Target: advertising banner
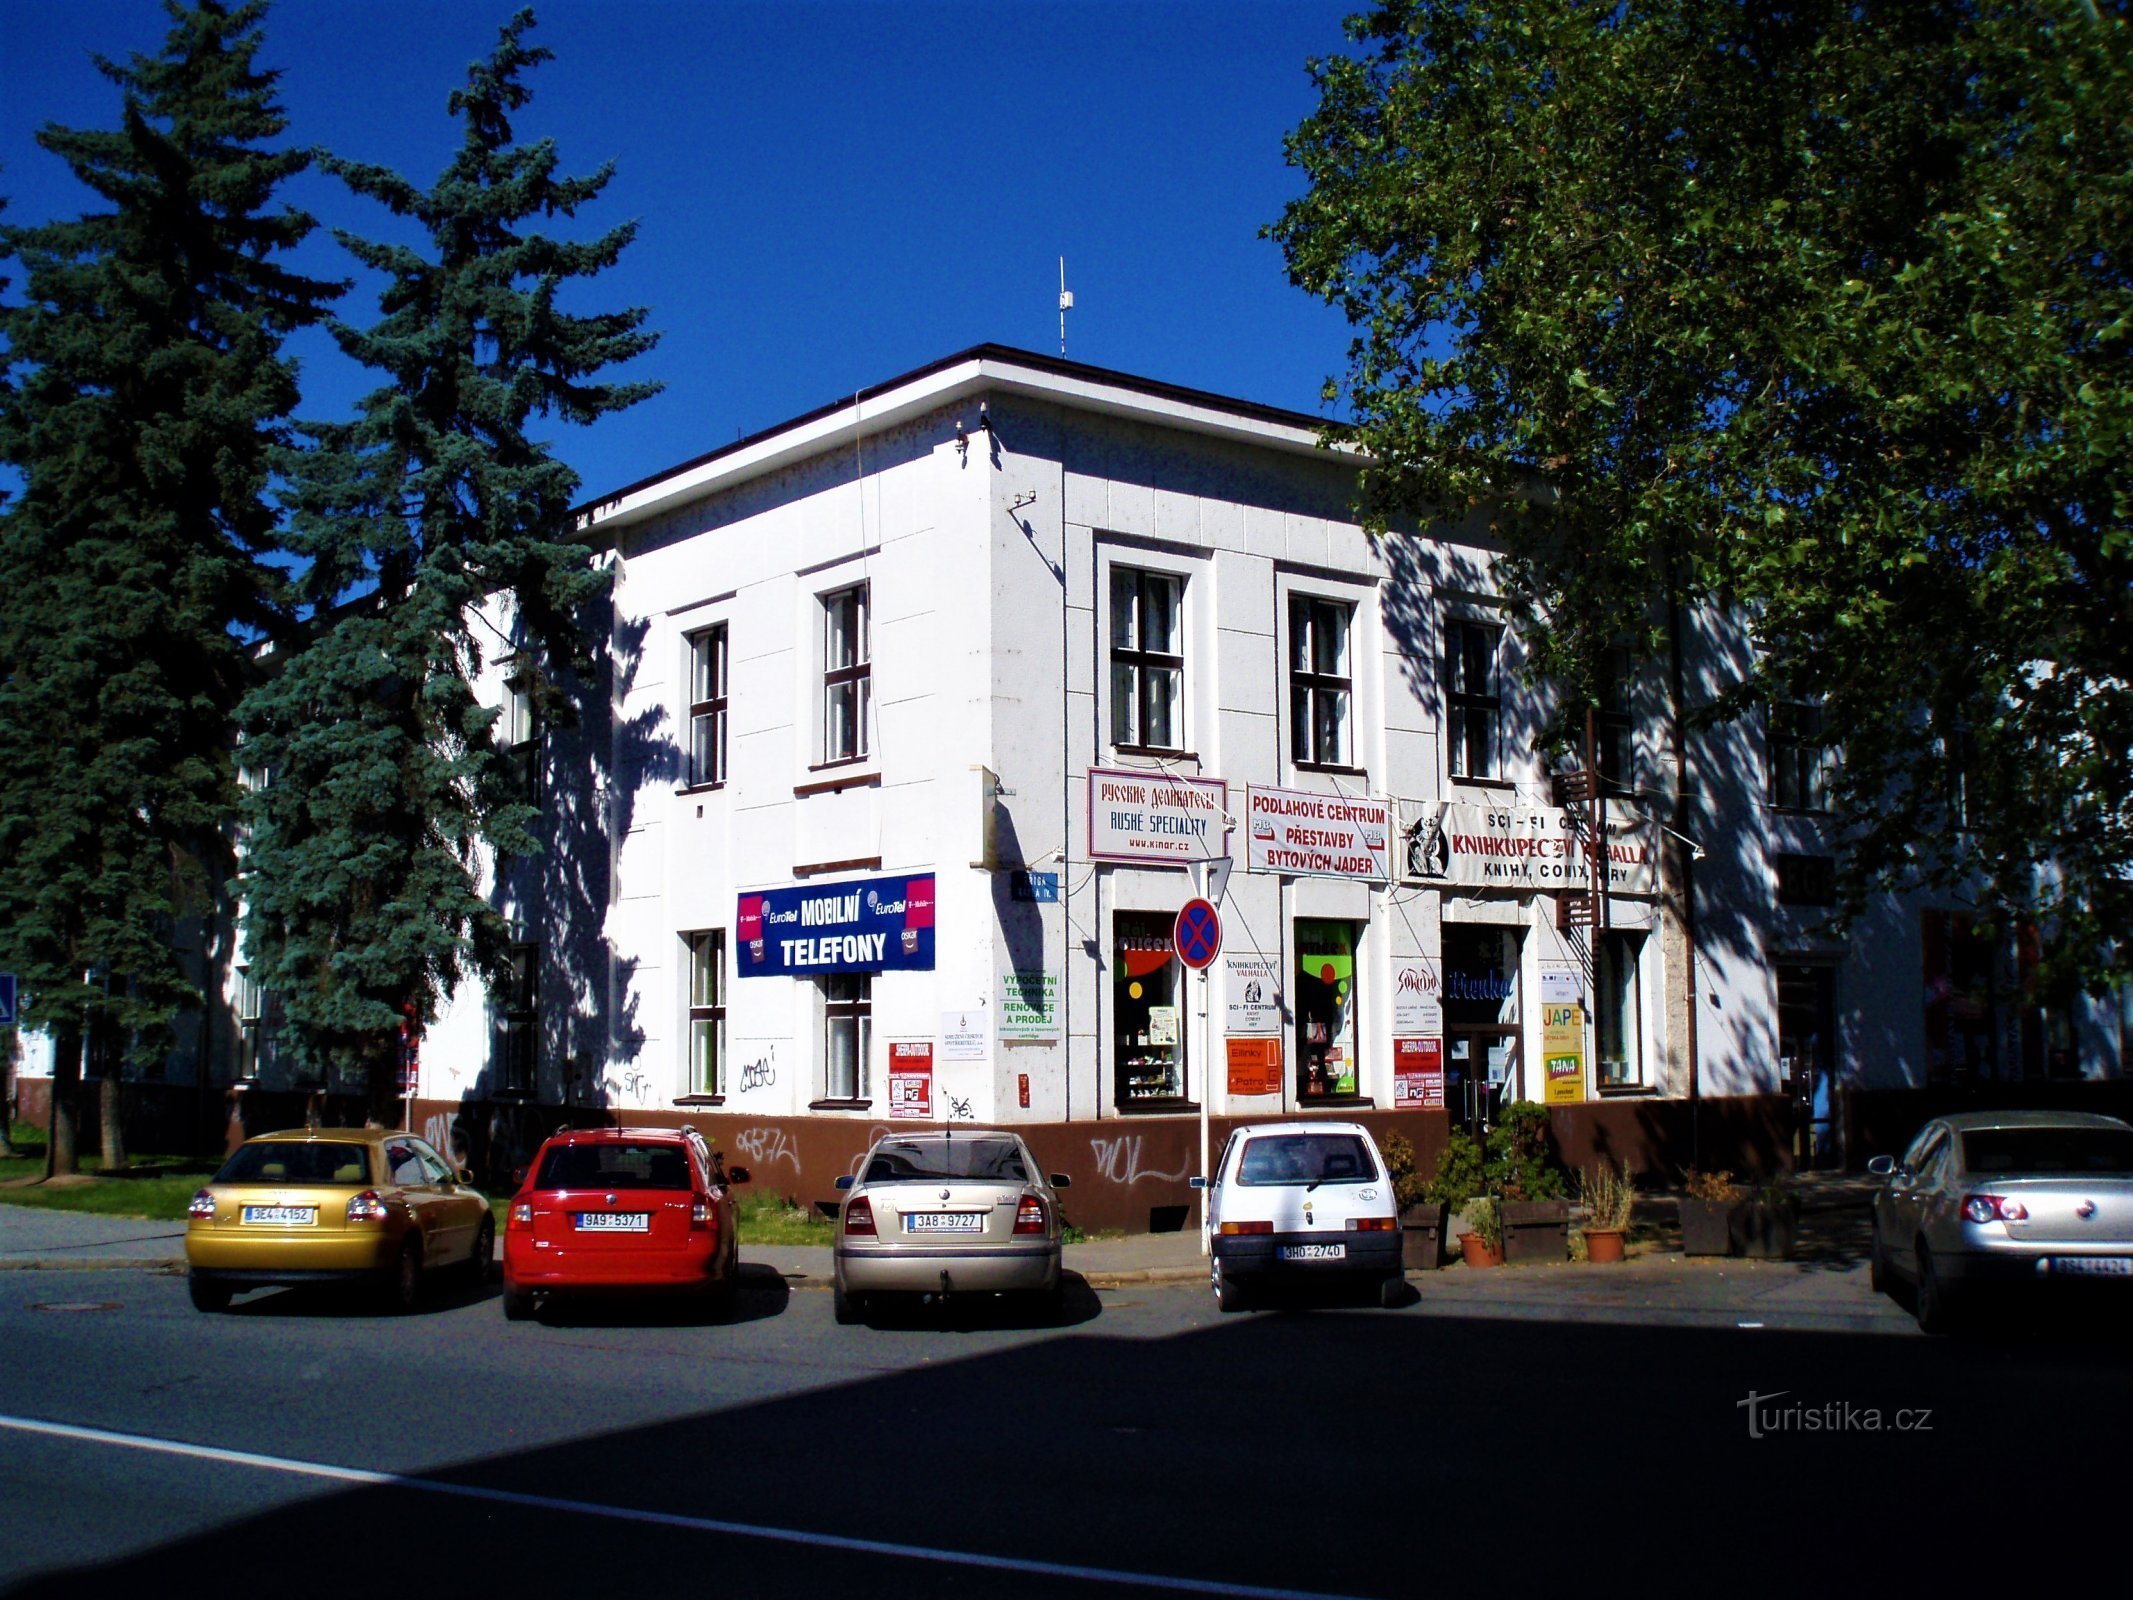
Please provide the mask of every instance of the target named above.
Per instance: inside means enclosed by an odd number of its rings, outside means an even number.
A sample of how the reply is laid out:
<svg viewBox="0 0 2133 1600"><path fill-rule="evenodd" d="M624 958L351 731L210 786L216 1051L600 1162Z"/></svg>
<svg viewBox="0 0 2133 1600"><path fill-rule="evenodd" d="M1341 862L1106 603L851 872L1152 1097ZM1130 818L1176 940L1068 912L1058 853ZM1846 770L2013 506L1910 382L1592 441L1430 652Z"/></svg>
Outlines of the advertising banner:
<svg viewBox="0 0 2133 1600"><path fill-rule="evenodd" d="M1168 862L1180 865L1227 854L1227 785L1224 781L1128 771L1090 770L1088 800L1089 855L1094 859Z"/></svg>
<svg viewBox="0 0 2133 1600"><path fill-rule="evenodd" d="M1227 1089L1231 1096L1260 1095L1278 1095L1282 1088L1282 1049L1280 1038L1234 1037L1227 1040Z"/></svg>
<svg viewBox="0 0 2133 1600"><path fill-rule="evenodd" d="M1249 785L1247 792L1247 871L1383 880L1389 877L1391 802Z"/></svg>
<svg viewBox="0 0 2133 1600"><path fill-rule="evenodd" d="M1443 1109L1445 1102L1445 1080L1442 1038L1400 1038L1394 1040L1394 1101L1396 1109Z"/></svg>
<svg viewBox="0 0 2133 1600"><path fill-rule="evenodd" d="M1545 1083L1544 1104L1573 1104L1585 1100L1584 1011L1580 1004L1542 1006L1542 1051Z"/></svg>
<svg viewBox="0 0 2133 1600"><path fill-rule="evenodd" d="M738 896L736 932L739 976L808 976L900 970L931 970L934 966L935 877L929 873L773 889Z"/></svg>
<svg viewBox="0 0 2133 1600"><path fill-rule="evenodd" d="M1584 847L1565 809L1404 801L1401 806L1401 876L1403 881L1460 888L1549 889L1583 890L1589 882ZM1609 807L1607 887L1610 893L1648 895L1657 892L1652 828L1643 820Z"/></svg>
<svg viewBox="0 0 2133 1600"><path fill-rule="evenodd" d="M1018 969L1003 974L998 1019L998 1037L1004 1041L1055 1041L1061 1036L1058 1003L1058 975L1035 969Z"/></svg>
<svg viewBox="0 0 2133 1600"><path fill-rule="evenodd" d="M1225 1033L1232 1035L1257 1035L1278 1034L1282 1026L1280 985L1276 960L1253 952L1227 954L1223 959L1225 1006Z"/></svg>
<svg viewBox="0 0 2133 1600"><path fill-rule="evenodd" d="M888 1115L892 1118L930 1118L932 1114L933 1045L931 1041L892 1041L889 1046Z"/></svg>

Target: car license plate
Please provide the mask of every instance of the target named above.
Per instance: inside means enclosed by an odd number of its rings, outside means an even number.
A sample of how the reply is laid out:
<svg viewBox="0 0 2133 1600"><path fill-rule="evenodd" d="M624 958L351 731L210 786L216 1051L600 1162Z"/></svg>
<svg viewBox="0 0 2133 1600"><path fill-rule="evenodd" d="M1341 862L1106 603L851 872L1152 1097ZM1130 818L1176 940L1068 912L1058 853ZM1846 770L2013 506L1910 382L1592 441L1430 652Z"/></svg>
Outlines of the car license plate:
<svg viewBox="0 0 2133 1600"><path fill-rule="evenodd" d="M580 1212L574 1217L577 1231L604 1232L643 1233L649 1231L650 1214L646 1212Z"/></svg>
<svg viewBox="0 0 2133 1600"><path fill-rule="evenodd" d="M245 1205L242 1210L242 1221L246 1224L293 1226L310 1226L316 1223L317 1208L312 1206L266 1205Z"/></svg>
<svg viewBox="0 0 2133 1600"><path fill-rule="evenodd" d="M905 1232L910 1233L947 1234L974 1234L982 1231L984 1214L979 1212L935 1212L907 1214L904 1218Z"/></svg>
<svg viewBox="0 0 2133 1600"><path fill-rule="evenodd" d="M1289 1245L1279 1247L1277 1253L1280 1259L1292 1261L1317 1261L1345 1259L1345 1243L1318 1243Z"/></svg>
<svg viewBox="0 0 2133 1600"><path fill-rule="evenodd" d="M2054 1274L2108 1276L2133 1276L2133 1258L2121 1257L2052 1257L2051 1268Z"/></svg>

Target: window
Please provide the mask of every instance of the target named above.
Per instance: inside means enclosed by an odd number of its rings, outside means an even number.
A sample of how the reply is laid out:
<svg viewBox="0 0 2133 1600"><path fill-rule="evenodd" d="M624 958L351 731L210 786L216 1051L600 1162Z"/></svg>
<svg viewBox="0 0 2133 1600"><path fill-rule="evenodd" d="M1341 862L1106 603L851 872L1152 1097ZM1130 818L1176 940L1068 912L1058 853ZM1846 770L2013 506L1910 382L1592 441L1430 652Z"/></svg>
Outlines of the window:
<svg viewBox="0 0 2133 1600"><path fill-rule="evenodd" d="M1180 964L1176 961L1172 940L1175 921L1174 914L1119 912L1114 915L1112 1023L1120 1105L1182 1100L1186 1093L1186 1055L1180 1003Z"/></svg>
<svg viewBox="0 0 2133 1600"><path fill-rule="evenodd" d="M1181 611L1182 577L1127 568L1114 568L1111 577L1111 646L1112 740L1116 747L1176 752L1183 749Z"/></svg>
<svg viewBox="0 0 2133 1600"><path fill-rule="evenodd" d="M727 774L727 627L722 624L689 635L690 669L690 737L686 781L691 787L724 784Z"/></svg>
<svg viewBox="0 0 2133 1600"><path fill-rule="evenodd" d="M1639 969L1644 934L1635 932L1602 931L1597 938L1594 953L1594 1013L1597 1083L1600 1090L1637 1088L1644 1085Z"/></svg>
<svg viewBox="0 0 2133 1600"><path fill-rule="evenodd" d="M1359 1087L1356 1041L1356 923L1341 921L1298 919L1295 924L1296 964L1294 980L1299 1100L1357 1096Z"/></svg>
<svg viewBox="0 0 2133 1600"><path fill-rule="evenodd" d="M1449 772L1455 778L1494 778L1500 776L1500 731L1501 709L1497 657L1502 628L1457 618L1447 620L1444 664Z"/></svg>
<svg viewBox="0 0 2133 1600"><path fill-rule="evenodd" d="M1772 705L1769 718L1770 746L1769 804L1786 809L1817 811L1827 808L1827 749L1823 731L1821 707L1810 702L1782 701Z"/></svg>
<svg viewBox="0 0 2133 1600"><path fill-rule="evenodd" d="M264 1069L274 1064L276 1025L279 1007L273 995L255 980L247 966L237 969L238 988L237 1001L240 1039L240 1053L237 1075L240 1081L257 1081Z"/></svg>
<svg viewBox="0 0 2133 1600"><path fill-rule="evenodd" d="M871 974L839 974L820 979L824 1020L824 1100L863 1103L870 1100L869 1065L871 1042Z"/></svg>
<svg viewBox="0 0 2133 1600"><path fill-rule="evenodd" d="M493 1057L504 1093L533 1093L536 1081L537 973L541 946L528 942L506 946L507 970L494 995Z"/></svg>
<svg viewBox="0 0 2133 1600"><path fill-rule="evenodd" d="M1301 765L1348 766L1352 764L1349 729L1352 684L1349 653L1352 607L1340 602L1295 595L1290 602L1291 737L1293 761Z"/></svg>
<svg viewBox="0 0 2133 1600"><path fill-rule="evenodd" d="M724 1001L723 970L725 939L723 931L705 931L683 935L688 945L690 978L688 1007L689 1063L688 1093L697 1096L722 1097L726 1092L724 1079L726 1010Z"/></svg>
<svg viewBox="0 0 2133 1600"><path fill-rule="evenodd" d="M822 760L824 764L862 759L869 753L868 731L871 695L869 586L862 584L824 596L824 650Z"/></svg>
<svg viewBox="0 0 2133 1600"><path fill-rule="evenodd" d="M534 693L535 680L532 665L519 657L506 662L503 708L497 733L513 772L516 794L530 802L538 802L540 724Z"/></svg>
<svg viewBox="0 0 2133 1600"><path fill-rule="evenodd" d="M1632 698L1633 677L1627 651L1618 648L1607 651L1603 661L1595 719L1595 756L1604 795L1626 795L1635 793Z"/></svg>

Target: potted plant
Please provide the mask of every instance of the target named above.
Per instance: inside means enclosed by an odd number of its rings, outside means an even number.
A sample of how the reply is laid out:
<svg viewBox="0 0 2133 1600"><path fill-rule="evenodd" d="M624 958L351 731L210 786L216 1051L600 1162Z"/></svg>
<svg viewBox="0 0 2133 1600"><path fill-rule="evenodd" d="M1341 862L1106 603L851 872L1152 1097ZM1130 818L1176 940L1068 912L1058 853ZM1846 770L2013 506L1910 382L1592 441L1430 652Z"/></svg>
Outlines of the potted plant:
<svg viewBox="0 0 2133 1600"><path fill-rule="evenodd" d="M1487 1196L1469 1198L1464 1207L1468 1230L1461 1238L1462 1257L1468 1267L1495 1267L1504 1264L1502 1223L1495 1199Z"/></svg>
<svg viewBox="0 0 2133 1600"><path fill-rule="evenodd" d="M1691 1168L1684 1173L1685 1194L1679 1207L1684 1255L1726 1256L1732 1252L1730 1217L1741 1196L1730 1171L1706 1172Z"/></svg>
<svg viewBox="0 0 2133 1600"><path fill-rule="evenodd" d="M1394 1130L1384 1139L1383 1152L1402 1229L1404 1267L1434 1270L1441 1265L1449 1210L1449 1196L1438 1195L1435 1179L1424 1179L1417 1170L1414 1148L1404 1135Z"/></svg>
<svg viewBox="0 0 2133 1600"><path fill-rule="evenodd" d="M1783 1176L1771 1179L1736 1202L1728 1217L1730 1247L1733 1254L1756 1259L1788 1259L1793 1252L1799 1212L1797 1196Z"/></svg>
<svg viewBox="0 0 2133 1600"><path fill-rule="evenodd" d="M1547 1109L1529 1100L1507 1105L1488 1137L1486 1171L1489 1190L1498 1198L1504 1255L1509 1263L1567 1260L1569 1207L1565 1175L1555 1151Z"/></svg>
<svg viewBox="0 0 2133 1600"><path fill-rule="evenodd" d="M1583 1231L1587 1260L1598 1264L1623 1261L1634 1192L1629 1175L1614 1164L1603 1160L1599 1165L1583 1173L1581 1185L1586 1216Z"/></svg>

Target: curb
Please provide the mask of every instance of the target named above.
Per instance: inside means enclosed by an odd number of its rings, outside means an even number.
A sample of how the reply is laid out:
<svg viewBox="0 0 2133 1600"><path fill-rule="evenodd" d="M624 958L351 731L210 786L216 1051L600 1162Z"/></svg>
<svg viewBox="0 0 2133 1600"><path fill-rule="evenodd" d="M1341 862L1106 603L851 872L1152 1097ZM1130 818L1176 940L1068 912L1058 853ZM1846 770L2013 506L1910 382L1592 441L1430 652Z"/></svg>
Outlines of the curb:
<svg viewBox="0 0 2133 1600"><path fill-rule="evenodd" d="M47 1256L22 1260L0 1260L0 1272L51 1271L145 1270L182 1274L185 1266L183 1260L165 1257L143 1258Z"/></svg>

